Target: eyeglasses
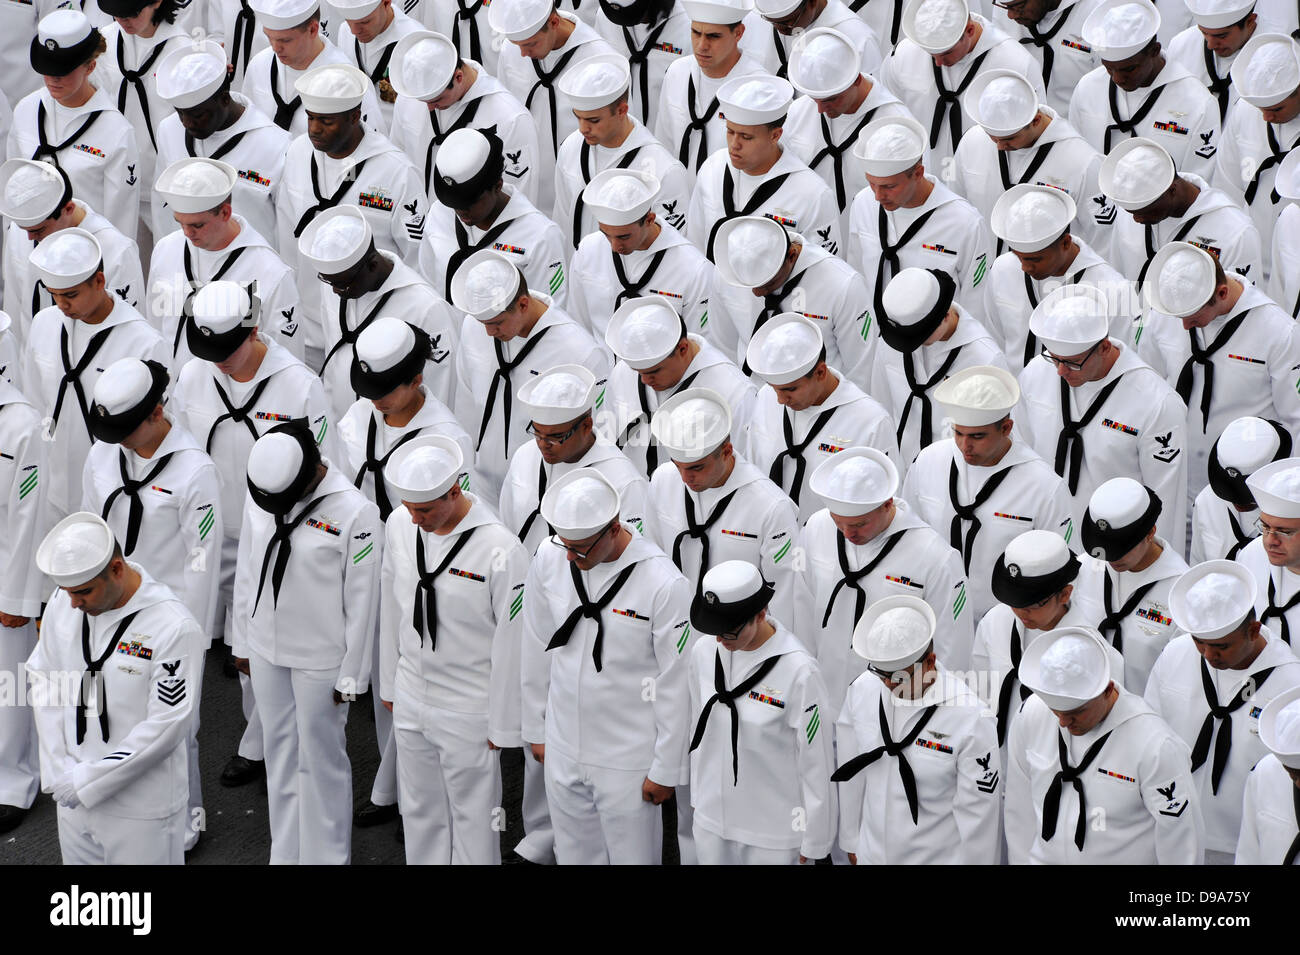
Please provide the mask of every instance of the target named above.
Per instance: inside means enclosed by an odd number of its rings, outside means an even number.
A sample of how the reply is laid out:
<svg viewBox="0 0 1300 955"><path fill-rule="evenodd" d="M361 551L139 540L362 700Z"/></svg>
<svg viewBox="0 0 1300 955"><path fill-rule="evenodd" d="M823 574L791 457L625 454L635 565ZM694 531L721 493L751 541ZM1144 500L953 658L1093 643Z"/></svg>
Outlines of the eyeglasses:
<svg viewBox="0 0 1300 955"><path fill-rule="evenodd" d="M909 665L897 669L887 670L870 663L865 666L867 670L882 679L891 682L897 682L906 676L909 672L914 670L924 663L924 658Z"/></svg>
<svg viewBox="0 0 1300 955"><path fill-rule="evenodd" d="M1000 0L992 0L992 5L1010 12L1026 6L1029 0L1013 0L1013 2L1000 2Z"/></svg>
<svg viewBox="0 0 1300 955"><path fill-rule="evenodd" d="M1288 529L1284 529L1271 526L1267 524L1261 519L1257 519L1253 525L1262 538L1271 534L1282 540L1289 540L1298 532L1300 532L1300 528Z"/></svg>
<svg viewBox="0 0 1300 955"><path fill-rule="evenodd" d="M1102 342L1100 340L1086 352L1081 360L1077 361L1068 360L1054 355L1048 351L1045 345L1041 351L1041 355L1050 363L1054 366L1063 365L1071 370L1078 371L1085 365Z"/></svg>
<svg viewBox="0 0 1300 955"><path fill-rule="evenodd" d="M613 522L605 527L585 550L581 550L571 545L563 543L558 537L553 536L549 539L552 544L563 549L568 553L580 560L586 560L595 549L608 531L615 524Z"/></svg>
<svg viewBox="0 0 1300 955"><path fill-rule="evenodd" d="M526 428L526 432L540 442L550 445L557 445L563 443L577 433L581 426L582 422L581 420L567 431L558 435L544 435L538 432L531 421Z"/></svg>

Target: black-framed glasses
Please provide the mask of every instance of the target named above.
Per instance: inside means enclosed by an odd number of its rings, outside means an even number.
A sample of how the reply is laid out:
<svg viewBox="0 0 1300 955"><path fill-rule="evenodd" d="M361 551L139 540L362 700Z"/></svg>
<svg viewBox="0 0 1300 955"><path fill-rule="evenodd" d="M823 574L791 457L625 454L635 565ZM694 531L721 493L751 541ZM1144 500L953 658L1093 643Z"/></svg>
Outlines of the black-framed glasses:
<svg viewBox="0 0 1300 955"><path fill-rule="evenodd" d="M1026 6L1029 0L1012 0L1012 2L1001 2L1001 0L991 0L993 6L1010 12Z"/></svg>
<svg viewBox="0 0 1300 955"><path fill-rule="evenodd" d="M526 428L526 432L537 440L550 445L555 445L563 443L575 435L581 426L582 422L581 420L567 431L558 435L546 435L539 433L536 429L534 424L530 421Z"/></svg>
<svg viewBox="0 0 1300 955"><path fill-rule="evenodd" d="M1272 534L1282 540L1290 540L1300 529L1284 529L1275 527L1267 524L1261 519L1256 519L1253 525L1262 537Z"/></svg>
<svg viewBox="0 0 1300 955"><path fill-rule="evenodd" d="M1054 355L1047 350L1046 346L1042 347L1041 352L1042 356L1050 363L1054 366L1063 365L1068 368L1075 371L1080 371L1105 338L1092 346L1084 355L1082 359L1078 361L1068 360Z"/></svg>
<svg viewBox="0 0 1300 955"><path fill-rule="evenodd" d="M571 545L565 543L557 537L553 536L549 538L550 542L556 546L561 548L578 559L583 560L587 559L592 552L598 545L610 528L616 523L612 522L600 532L586 549L582 550Z"/></svg>
<svg viewBox="0 0 1300 955"><path fill-rule="evenodd" d="M887 670L870 663L866 664L866 669L873 674L882 679L891 682L896 682L900 679L908 674L924 663L924 658L913 663L897 669Z"/></svg>

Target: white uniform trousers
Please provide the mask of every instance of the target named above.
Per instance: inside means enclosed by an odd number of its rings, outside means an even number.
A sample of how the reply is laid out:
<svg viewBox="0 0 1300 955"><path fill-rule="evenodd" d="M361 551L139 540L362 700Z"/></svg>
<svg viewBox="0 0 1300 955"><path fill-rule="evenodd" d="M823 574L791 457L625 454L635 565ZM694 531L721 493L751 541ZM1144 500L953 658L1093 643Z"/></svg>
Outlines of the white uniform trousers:
<svg viewBox="0 0 1300 955"><path fill-rule="evenodd" d="M679 784L675 789L675 799L677 810L677 840L679 856L679 864L684 866L701 864L695 836L697 830L694 824L694 813L688 784Z"/></svg>
<svg viewBox="0 0 1300 955"><path fill-rule="evenodd" d="M487 716L458 713L419 700L401 688L399 678L392 723L398 757L397 774L403 820L407 864L439 864L496 865L500 863L501 790L499 752L489 750Z"/></svg>
<svg viewBox="0 0 1300 955"><path fill-rule="evenodd" d="M377 691L372 696L377 745L380 755L380 762L372 787L370 801L377 806L386 806L398 803L398 786L397 753L393 730L393 715L383 704ZM380 676L380 659L378 629L376 629L371 680L372 687L378 687Z"/></svg>
<svg viewBox="0 0 1300 955"><path fill-rule="evenodd" d="M568 759L552 747L547 747L545 766L546 793L554 832L556 861L563 865L587 865L614 864L648 865L660 862L662 838L661 808L641 798L646 772L602 768Z"/></svg>
<svg viewBox="0 0 1300 955"><path fill-rule="evenodd" d="M529 861L541 865L555 864L554 836L547 799L544 767L534 757L529 746L525 743L523 747L524 767L523 775L522 816L524 837L515 847L516 854Z"/></svg>
<svg viewBox="0 0 1300 955"><path fill-rule="evenodd" d="M771 849L754 846L726 839L697 825L693 830L700 865L798 865L799 848L783 849Z"/></svg>
<svg viewBox="0 0 1300 955"><path fill-rule="evenodd" d="M19 628L0 627L0 687L8 683L10 699L0 706L0 805L30 808L39 789L38 745L31 706L19 704L26 681L26 672L23 665L36 647L36 631L34 621L30 621Z"/></svg>
<svg viewBox="0 0 1300 955"><path fill-rule="evenodd" d="M139 819L112 815L100 809L91 809L81 806L71 810L60 806L57 810L58 833L63 865L183 865L187 812L184 807L163 818Z"/></svg>
<svg viewBox="0 0 1300 955"><path fill-rule="evenodd" d="M233 620L231 613L238 544L237 538L225 537L222 543L221 581L214 623L214 633L221 633L227 648L233 645ZM254 762L264 760L264 745L262 727L251 680L247 675L239 673L241 692L241 709L246 722L246 726L236 750L237 755Z"/></svg>
<svg viewBox="0 0 1300 955"><path fill-rule="evenodd" d="M197 843L202 829L207 827L203 805L197 734L200 727L200 706L194 706L187 743L189 792L185 830L184 848L186 852ZM190 649L191 679L194 701L201 701L206 660L207 635L203 635L200 644Z"/></svg>
<svg viewBox="0 0 1300 955"><path fill-rule="evenodd" d="M333 704L332 692L338 677L338 668L315 670L280 667L250 650L250 672L262 719L266 760L270 828L272 837L271 864L349 864L352 826L352 773L346 750L345 727L349 704Z"/></svg>

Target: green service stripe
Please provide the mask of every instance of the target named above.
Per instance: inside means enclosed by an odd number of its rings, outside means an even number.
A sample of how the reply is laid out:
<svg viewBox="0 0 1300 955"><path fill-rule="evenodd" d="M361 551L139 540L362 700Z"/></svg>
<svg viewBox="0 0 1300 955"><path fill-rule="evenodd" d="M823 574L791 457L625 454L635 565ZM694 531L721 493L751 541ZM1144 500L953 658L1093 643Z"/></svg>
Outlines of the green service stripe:
<svg viewBox="0 0 1300 955"><path fill-rule="evenodd" d="M699 324L699 328L702 330L707 326L709 318L707 309L701 316Z"/></svg>
<svg viewBox="0 0 1300 955"><path fill-rule="evenodd" d="M512 617L518 610L522 608L523 596L522 592L513 599L510 608Z"/></svg>
<svg viewBox="0 0 1300 955"><path fill-rule="evenodd" d="M602 389L596 399L594 403L594 408L599 408L602 406L605 396L605 389Z"/></svg>
<svg viewBox="0 0 1300 955"><path fill-rule="evenodd" d="M872 318L868 312L865 316L861 332L861 336L864 341L869 340L869 334L872 322Z"/></svg>
<svg viewBox="0 0 1300 955"><path fill-rule="evenodd" d="M20 496L24 495L36 487L38 483L38 472L33 470L20 484Z"/></svg>
<svg viewBox="0 0 1300 955"><path fill-rule="evenodd" d="M977 286L985 275L987 255L985 254L980 257L978 265L974 273L972 287Z"/></svg>
<svg viewBox="0 0 1300 955"><path fill-rule="evenodd" d="M1067 544L1070 542L1073 531L1073 523L1071 518L1067 522L1067 528L1064 539ZM1300 384L1297 385L1298 389L1300 389Z"/></svg>
<svg viewBox="0 0 1300 955"><path fill-rule="evenodd" d="M966 602L966 595L964 590L963 590L954 604L953 611L954 620L957 618L964 607Z"/></svg>
<svg viewBox="0 0 1300 955"><path fill-rule="evenodd" d="M201 520L199 527L200 535L201 540L205 539L207 535L213 527L214 523L213 513L210 509Z"/></svg>
<svg viewBox="0 0 1300 955"><path fill-rule="evenodd" d="M791 546L793 538L789 538L775 555L773 559L774 563L779 562L787 553Z"/></svg>
<svg viewBox="0 0 1300 955"><path fill-rule="evenodd" d="M461 477L459 482L462 489L468 491L470 486L470 479L468 473L464 473Z"/></svg>
<svg viewBox="0 0 1300 955"><path fill-rule="evenodd" d="M814 714L808 725L806 732L808 743L812 742L819 728L820 724L819 712L814 710Z"/></svg>
<svg viewBox="0 0 1300 955"><path fill-rule="evenodd" d="M562 268L557 268L550 278L549 283L550 290L553 294L563 284L564 276Z"/></svg>
<svg viewBox="0 0 1300 955"><path fill-rule="evenodd" d="M316 442L318 445L322 444L328 428L328 420L323 420L318 433L316 436Z"/></svg>
<svg viewBox="0 0 1300 955"><path fill-rule="evenodd" d="M682 634L677 643L677 651L679 654L683 652L688 641L691 630L689 622L684 628Z"/></svg>
<svg viewBox="0 0 1300 955"><path fill-rule="evenodd" d="M370 554L373 548L373 544L367 544L361 551L354 555L353 560L354 564L358 563Z"/></svg>

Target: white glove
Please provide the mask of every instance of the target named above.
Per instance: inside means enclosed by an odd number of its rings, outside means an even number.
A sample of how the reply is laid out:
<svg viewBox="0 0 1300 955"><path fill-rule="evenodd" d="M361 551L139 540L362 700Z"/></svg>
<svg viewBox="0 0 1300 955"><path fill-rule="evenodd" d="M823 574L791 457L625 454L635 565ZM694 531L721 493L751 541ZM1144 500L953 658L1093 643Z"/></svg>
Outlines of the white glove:
<svg viewBox="0 0 1300 955"><path fill-rule="evenodd" d="M72 773L68 772L56 779L52 787L52 796L57 804L67 809L77 809L81 804L73 783Z"/></svg>

